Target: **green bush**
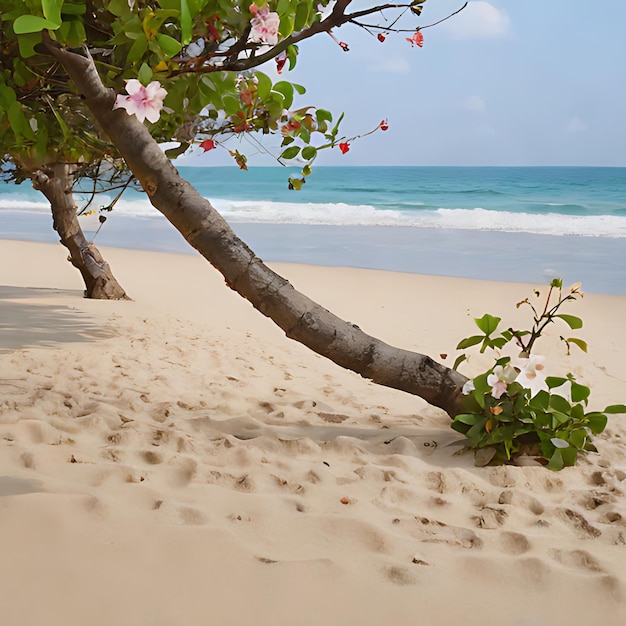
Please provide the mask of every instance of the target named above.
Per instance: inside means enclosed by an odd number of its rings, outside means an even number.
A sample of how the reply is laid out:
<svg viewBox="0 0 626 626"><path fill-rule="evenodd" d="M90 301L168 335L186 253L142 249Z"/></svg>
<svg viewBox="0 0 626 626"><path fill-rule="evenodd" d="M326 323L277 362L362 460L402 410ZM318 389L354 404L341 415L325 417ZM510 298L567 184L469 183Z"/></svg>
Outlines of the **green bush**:
<svg viewBox="0 0 626 626"><path fill-rule="evenodd" d="M533 324L530 330L499 329L502 319L488 314L474 320L481 334L463 339L456 348L461 350L480 345L480 352L493 351L495 356L494 364L490 369L468 381L464 387L463 412L453 419L452 428L468 437L467 448L474 450L476 465L484 465L514 462L524 455L533 457L553 471L575 464L579 454L597 450L592 441L593 436L602 432L607 425L607 414L626 413L626 405L610 405L602 411L587 411L590 389L579 383L571 373L561 376L545 376L544 358L533 353L536 342L549 325L559 320L575 331L583 326L581 318L559 312L562 305L583 296L578 283L572 286L563 294L562 279L554 279L551 283L543 308L538 308L528 299L521 301L516 307L528 306L533 314ZM569 354L570 347L574 345L586 352L587 344L579 338L561 336ZM519 357L503 356L502 349L511 343L519 350ZM455 368L468 358L465 352L456 359ZM540 298L540 292L536 291L535 297Z"/></svg>

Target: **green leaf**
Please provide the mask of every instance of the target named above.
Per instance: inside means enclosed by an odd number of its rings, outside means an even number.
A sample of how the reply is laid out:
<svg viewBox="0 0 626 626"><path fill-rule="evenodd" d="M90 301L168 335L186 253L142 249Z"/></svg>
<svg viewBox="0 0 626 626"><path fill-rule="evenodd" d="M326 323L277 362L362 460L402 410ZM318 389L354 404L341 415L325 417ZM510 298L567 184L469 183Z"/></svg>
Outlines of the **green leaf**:
<svg viewBox="0 0 626 626"><path fill-rule="evenodd" d="M18 36L18 43L20 55L23 59L27 59L36 55L35 47L42 42L42 36L40 31L35 33L29 33Z"/></svg>
<svg viewBox="0 0 626 626"><path fill-rule="evenodd" d="M564 465L565 466L571 466L575 465L577 459L578 451L576 447L570 446L570 447L560 450Z"/></svg>
<svg viewBox="0 0 626 626"><path fill-rule="evenodd" d="M145 86L146 86L151 82L153 74L152 70L146 63L142 63L141 67L139 69L137 76L139 81Z"/></svg>
<svg viewBox="0 0 626 626"><path fill-rule="evenodd" d="M289 177L288 181L289 185L289 189L299 191L304 183L305 183L305 180L303 179Z"/></svg>
<svg viewBox="0 0 626 626"><path fill-rule="evenodd" d="M473 346L479 344L483 340L483 336L472 336L464 339L460 341L456 348L458 350L465 349Z"/></svg>
<svg viewBox="0 0 626 626"><path fill-rule="evenodd" d="M501 320L501 318L486 314L481 317L474 320L479 329L488 336L489 335L496 330L497 327Z"/></svg>
<svg viewBox="0 0 626 626"><path fill-rule="evenodd" d="M7 115L12 129L18 142L21 136L34 140L36 137L25 116L20 103L16 101L7 109Z"/></svg>
<svg viewBox="0 0 626 626"><path fill-rule="evenodd" d="M318 108L315 113L318 124L325 122L332 122L333 117L331 112L324 109Z"/></svg>
<svg viewBox="0 0 626 626"><path fill-rule="evenodd" d="M607 416L603 413L595 412L586 415L587 422L589 427L593 434L598 434L602 432L605 428L607 424L608 420Z"/></svg>
<svg viewBox="0 0 626 626"><path fill-rule="evenodd" d="M146 37L144 33L140 33L135 40L132 45L128 53L127 57L127 61L130 65L134 63L141 59L147 50L148 44Z"/></svg>
<svg viewBox="0 0 626 626"><path fill-rule="evenodd" d="M290 160L296 157L300 152L300 146L290 146L282 152L279 158L286 160Z"/></svg>
<svg viewBox="0 0 626 626"><path fill-rule="evenodd" d="M545 382L549 389L560 387L568 381L568 379L563 377L546 377Z"/></svg>
<svg viewBox="0 0 626 626"><path fill-rule="evenodd" d="M587 387L573 381L571 383L571 397L573 402L583 402L589 397L590 393L590 389Z"/></svg>
<svg viewBox="0 0 626 626"><path fill-rule="evenodd" d="M240 103L239 99L232 95L228 94L223 97L222 101L224 109L227 115L232 116L239 112L240 108Z"/></svg>
<svg viewBox="0 0 626 626"><path fill-rule="evenodd" d="M547 467L552 470L557 471L561 470L565 465L561 450L555 449L553 454L548 463Z"/></svg>
<svg viewBox="0 0 626 626"><path fill-rule="evenodd" d="M273 85L273 90L282 94L284 98L283 108L289 109L293 103L294 89L292 84L286 81L279 81Z"/></svg>
<svg viewBox="0 0 626 626"><path fill-rule="evenodd" d="M500 349L504 347L508 342L508 341L509 340L504 337L495 337L497 338L490 339L489 342L490 347Z"/></svg>
<svg viewBox="0 0 626 626"><path fill-rule="evenodd" d="M190 143L186 142L181 142L178 146L165 150L165 155L171 160L175 159L186 152L190 145Z"/></svg>
<svg viewBox="0 0 626 626"><path fill-rule="evenodd" d="M621 404L617 404L615 405L611 405L606 407L603 412L609 414L626 414L626 405Z"/></svg>
<svg viewBox="0 0 626 626"><path fill-rule="evenodd" d="M453 365L453 369L456 370L458 369L459 365L467 359L467 356L464 354L460 354L456 359Z"/></svg>
<svg viewBox="0 0 626 626"><path fill-rule="evenodd" d="M19 35L22 34L40 32L44 30L57 30L60 26L60 22L54 22L43 17L28 15L21 15L14 21L13 26L14 32Z"/></svg>
<svg viewBox="0 0 626 626"><path fill-rule="evenodd" d="M289 63L289 71L291 71L295 68L297 60L298 50L298 46L294 45L290 45L287 49L287 55Z"/></svg>
<svg viewBox="0 0 626 626"><path fill-rule="evenodd" d="M453 422L461 423L472 426L478 421L478 416L474 414L459 414L454 418Z"/></svg>
<svg viewBox="0 0 626 626"><path fill-rule="evenodd" d="M568 338L567 341L568 343L572 343L578 346L583 352L587 353L588 351L588 346L586 342L585 341L578 338Z"/></svg>
<svg viewBox="0 0 626 626"><path fill-rule="evenodd" d="M81 4L73 4L66 1L63 4L61 11L62 15L84 15L86 12L86 8L85 3Z"/></svg>
<svg viewBox="0 0 626 626"><path fill-rule="evenodd" d="M313 159L317 156L317 149L313 146L306 146L306 147L302 149L302 158L307 159L305 160L309 161Z"/></svg>
<svg viewBox="0 0 626 626"><path fill-rule="evenodd" d="M568 414L571 410L571 405L566 399L561 396L557 394L552 394L550 397L550 408L555 411Z"/></svg>
<svg viewBox="0 0 626 626"><path fill-rule="evenodd" d="M113 14L119 17L127 15L130 11L128 0L110 0L107 6L107 10Z"/></svg>
<svg viewBox="0 0 626 626"><path fill-rule="evenodd" d="M163 51L168 57L172 57L179 53L182 47L181 43L172 37L168 35L162 34L157 34L156 39L160 47Z"/></svg>
<svg viewBox="0 0 626 626"><path fill-rule="evenodd" d="M563 314L558 314L554 316L561 319L566 323L567 323L570 328L574 330L582 328L584 322L579 318L575 316Z"/></svg>
<svg viewBox="0 0 626 626"><path fill-rule="evenodd" d="M61 25L61 7L63 3L63 0L41 0L44 17L54 23Z"/></svg>
<svg viewBox="0 0 626 626"><path fill-rule="evenodd" d="M573 430L569 433L568 438L569 442L578 449L583 449L588 440L589 436L587 432L584 428L580 428Z"/></svg>
<svg viewBox="0 0 626 626"><path fill-rule="evenodd" d="M58 31L57 38L58 41L70 47L78 47L86 41L86 33L82 21L75 19L71 19L62 23Z"/></svg>
<svg viewBox="0 0 626 626"><path fill-rule="evenodd" d="M298 3L296 10L294 24L294 30L299 31L305 27L308 19L310 6L308 1L304 0L303 2Z"/></svg>
<svg viewBox="0 0 626 626"><path fill-rule="evenodd" d="M192 20L187 0L180 0L180 19L182 38L182 44L187 45L191 42L192 38Z"/></svg>

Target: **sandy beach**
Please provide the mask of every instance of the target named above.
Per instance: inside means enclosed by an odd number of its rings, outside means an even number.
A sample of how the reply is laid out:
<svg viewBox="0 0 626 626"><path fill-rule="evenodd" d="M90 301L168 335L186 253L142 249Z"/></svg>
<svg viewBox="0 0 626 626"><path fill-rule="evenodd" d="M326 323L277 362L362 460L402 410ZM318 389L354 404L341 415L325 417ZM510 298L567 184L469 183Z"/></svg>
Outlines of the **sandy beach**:
<svg viewBox="0 0 626 626"><path fill-rule="evenodd" d="M198 256L106 248L102 251L133 302L85 301L78 272L67 263L61 245L2 240L0 248L0 615L4 625L184 625L404 626L440 624L518 626L626 623L626 416L611 416L607 430L595 440L600 453L587 455L576 467L554 473L540 467L474 467L471 454L458 455L460 436L449 428L449 416L418 398L371 383L296 344L223 284L222 277ZM425 353L451 366L458 340L474 332L472 319L487 312L515 320L524 316L514 305L538 286L354 269L271 264L299 289L337 314L393 345ZM551 365L561 374L571 371L592 389L592 408L626 402L625 296L590 295L568 309L586 322L579 335L589 343L590 352L565 355L556 330L543 344Z"/></svg>

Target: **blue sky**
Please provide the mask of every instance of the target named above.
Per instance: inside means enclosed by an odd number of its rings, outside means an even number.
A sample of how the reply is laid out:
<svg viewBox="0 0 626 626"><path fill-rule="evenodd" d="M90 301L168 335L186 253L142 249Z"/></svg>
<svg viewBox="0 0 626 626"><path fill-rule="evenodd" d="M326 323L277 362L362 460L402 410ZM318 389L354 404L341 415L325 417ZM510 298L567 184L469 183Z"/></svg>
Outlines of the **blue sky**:
<svg viewBox="0 0 626 626"><path fill-rule="evenodd" d="M337 38L348 43L351 51L345 53L329 36L321 35L301 44L298 66L285 77L308 88L297 105L313 104L347 116L342 128L348 137L367 131L387 117L390 129L353 143L350 152L342 156L337 148L319 153L317 165L585 165L626 166L626 40L622 31L626 26L626 1L610 0L593 3L581 0L470 1L468 8L444 24L424 30L424 48L412 48L403 35L390 34L383 44L362 29L347 25L334 32ZM427 0L420 20L409 18L402 25L427 24L450 14L464 3L453 0ZM232 162L224 150L215 150L197 159L186 159L187 164L228 164ZM276 164L244 142L238 149L249 155L251 164ZM368 5L364 0L354 0L352 10ZM268 148L278 151L278 140L268 141Z"/></svg>

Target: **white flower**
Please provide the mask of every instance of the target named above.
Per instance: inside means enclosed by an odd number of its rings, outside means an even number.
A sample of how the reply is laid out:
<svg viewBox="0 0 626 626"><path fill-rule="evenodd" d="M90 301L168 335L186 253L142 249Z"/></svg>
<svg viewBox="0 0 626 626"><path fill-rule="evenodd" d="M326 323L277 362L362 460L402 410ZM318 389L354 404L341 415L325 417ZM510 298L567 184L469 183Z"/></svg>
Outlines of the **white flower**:
<svg viewBox="0 0 626 626"><path fill-rule="evenodd" d="M161 87L159 81L153 81L145 88L138 79L131 79L126 81L126 90L129 96L118 95L114 107L115 109L120 108L126 109L128 115L135 115L141 123L146 119L153 123L157 122L160 116L160 112L163 107L163 101L167 94L167 91Z"/></svg>
<svg viewBox="0 0 626 626"><path fill-rule="evenodd" d="M279 15L275 12L270 12L268 6L258 8L255 4L251 4L250 11L255 15L251 20L251 29L249 39L250 42L263 43L272 46L277 44L278 40L278 30L280 23Z"/></svg>
<svg viewBox="0 0 626 626"><path fill-rule="evenodd" d="M509 364L505 366L499 365L494 366L493 373L487 377L487 382L492 388L491 396L498 400L506 391L509 384L515 380L517 376L517 370Z"/></svg>
<svg viewBox="0 0 626 626"><path fill-rule="evenodd" d="M468 395L475 390L475 386L473 380L469 379L471 380L466 381L462 388L462 392L464 395Z"/></svg>
<svg viewBox="0 0 626 626"><path fill-rule="evenodd" d="M545 357L537 355L533 355L527 359L520 360L519 365L521 370L517 378L517 382L521 384L522 387L530 389L532 398L541 390L547 389L545 382L546 375L544 365Z"/></svg>

